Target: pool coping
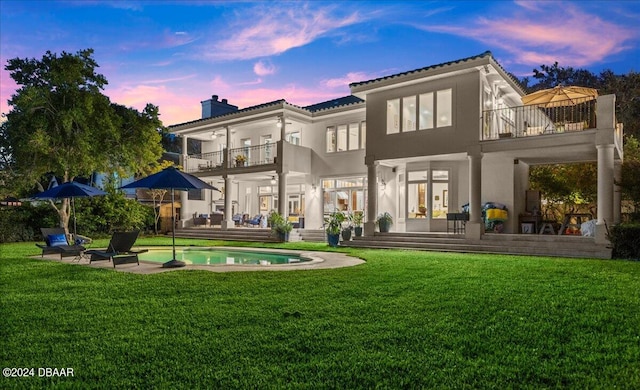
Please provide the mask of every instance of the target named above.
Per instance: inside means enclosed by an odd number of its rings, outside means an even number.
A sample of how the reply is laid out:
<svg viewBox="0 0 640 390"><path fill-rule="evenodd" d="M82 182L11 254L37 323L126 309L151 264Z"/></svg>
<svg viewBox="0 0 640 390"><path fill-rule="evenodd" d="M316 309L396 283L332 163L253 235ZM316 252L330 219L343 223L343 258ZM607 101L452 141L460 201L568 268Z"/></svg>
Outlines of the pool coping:
<svg viewBox="0 0 640 390"><path fill-rule="evenodd" d="M362 259L347 255L343 253L272 248L213 246L202 247L186 246L178 246L175 250L190 249L208 249L212 248L226 250L266 252L289 254L308 258L312 261L288 264L244 265L215 264L211 265L188 265L178 268L162 268L162 263L157 262L140 260L140 265L134 264L124 264L118 265L114 268L110 261L100 261L89 263L88 258L84 257L77 259L67 257L60 259L60 255L52 254L43 256L42 259L50 260L70 264L80 265L95 268L104 268L124 272L139 274L153 274L173 271L188 270L203 270L213 272L273 271L282 271L328 269L350 267L365 263ZM136 250L145 249L167 249L167 246L144 246L135 248ZM41 259L42 257L38 256L33 258Z"/></svg>

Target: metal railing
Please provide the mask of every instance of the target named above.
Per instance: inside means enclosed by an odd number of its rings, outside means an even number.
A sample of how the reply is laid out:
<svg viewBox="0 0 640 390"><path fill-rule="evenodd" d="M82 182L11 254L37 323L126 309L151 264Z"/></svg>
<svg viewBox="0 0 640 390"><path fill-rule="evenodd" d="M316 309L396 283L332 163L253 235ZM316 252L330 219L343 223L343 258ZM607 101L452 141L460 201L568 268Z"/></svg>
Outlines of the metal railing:
<svg viewBox="0 0 640 390"><path fill-rule="evenodd" d="M228 161L229 163L229 168L236 167L248 167L271 164L275 163L275 159L277 156L277 143L268 143L266 144L230 149Z"/></svg>
<svg viewBox="0 0 640 390"><path fill-rule="evenodd" d="M537 105L510 107L483 111L481 140L485 140L553 134L596 128L596 100L590 99L567 101L563 107L561 102L556 102L554 107L546 107Z"/></svg>
<svg viewBox="0 0 640 390"><path fill-rule="evenodd" d="M224 159L224 153L221 151L212 152L197 154L189 155L188 161L186 165L186 172L195 172L211 170L218 169L223 167Z"/></svg>

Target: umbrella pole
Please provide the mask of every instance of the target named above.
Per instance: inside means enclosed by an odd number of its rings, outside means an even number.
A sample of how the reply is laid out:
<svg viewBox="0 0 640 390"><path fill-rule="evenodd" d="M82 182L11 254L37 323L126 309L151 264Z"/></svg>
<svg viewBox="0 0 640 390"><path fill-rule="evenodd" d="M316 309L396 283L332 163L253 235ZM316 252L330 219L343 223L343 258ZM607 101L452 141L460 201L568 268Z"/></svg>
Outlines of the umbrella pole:
<svg viewBox="0 0 640 390"><path fill-rule="evenodd" d="M76 219L75 206L74 197L71 197L72 209L73 215L74 231L74 235L73 239L75 240L76 234L77 234L76 227Z"/></svg>
<svg viewBox="0 0 640 390"><path fill-rule="evenodd" d="M183 262L176 259L175 238L175 233L176 223L175 219L174 196L174 188L171 188L171 205L172 218L171 216L172 226L171 228L172 232L172 252L173 256L171 260L163 264L163 268L168 268L183 267L186 263Z"/></svg>

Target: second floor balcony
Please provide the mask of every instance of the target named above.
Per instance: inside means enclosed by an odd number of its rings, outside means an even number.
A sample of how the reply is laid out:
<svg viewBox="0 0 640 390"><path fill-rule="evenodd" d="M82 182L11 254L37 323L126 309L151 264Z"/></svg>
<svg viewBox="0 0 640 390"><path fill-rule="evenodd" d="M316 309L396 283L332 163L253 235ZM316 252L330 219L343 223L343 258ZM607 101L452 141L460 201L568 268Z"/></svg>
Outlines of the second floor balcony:
<svg viewBox="0 0 640 390"><path fill-rule="evenodd" d="M596 128L596 100L585 99L580 101L567 101L565 105L550 107L544 107L532 105L502 108L484 111L482 117L482 129L481 140L492 140L564 133Z"/></svg>

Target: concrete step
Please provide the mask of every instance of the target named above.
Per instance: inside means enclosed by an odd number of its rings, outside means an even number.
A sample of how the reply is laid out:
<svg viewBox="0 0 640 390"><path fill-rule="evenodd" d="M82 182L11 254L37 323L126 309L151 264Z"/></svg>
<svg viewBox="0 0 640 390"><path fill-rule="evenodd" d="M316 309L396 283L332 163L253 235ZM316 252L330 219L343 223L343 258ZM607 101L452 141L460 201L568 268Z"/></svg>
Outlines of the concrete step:
<svg viewBox="0 0 640 390"><path fill-rule="evenodd" d="M265 242L277 242L277 240L272 234L270 229L250 228L236 228L227 230L202 228L184 228L176 230L175 237L186 238L196 238L217 240L240 241Z"/></svg>
<svg viewBox="0 0 640 390"><path fill-rule="evenodd" d="M342 246L366 248L400 248L439 251L486 253L496 253L526 255L534 255L595 258L611 258L611 249L595 244L591 238L583 237L560 237L550 236L520 237L524 235L485 235L479 240L468 240L460 236L451 235L442 238L431 234L377 233L372 237L354 237L352 241L346 242L340 242Z"/></svg>
<svg viewBox="0 0 640 390"><path fill-rule="evenodd" d="M322 229L298 229L298 233L300 234L302 241L317 242L326 242L326 232Z"/></svg>

